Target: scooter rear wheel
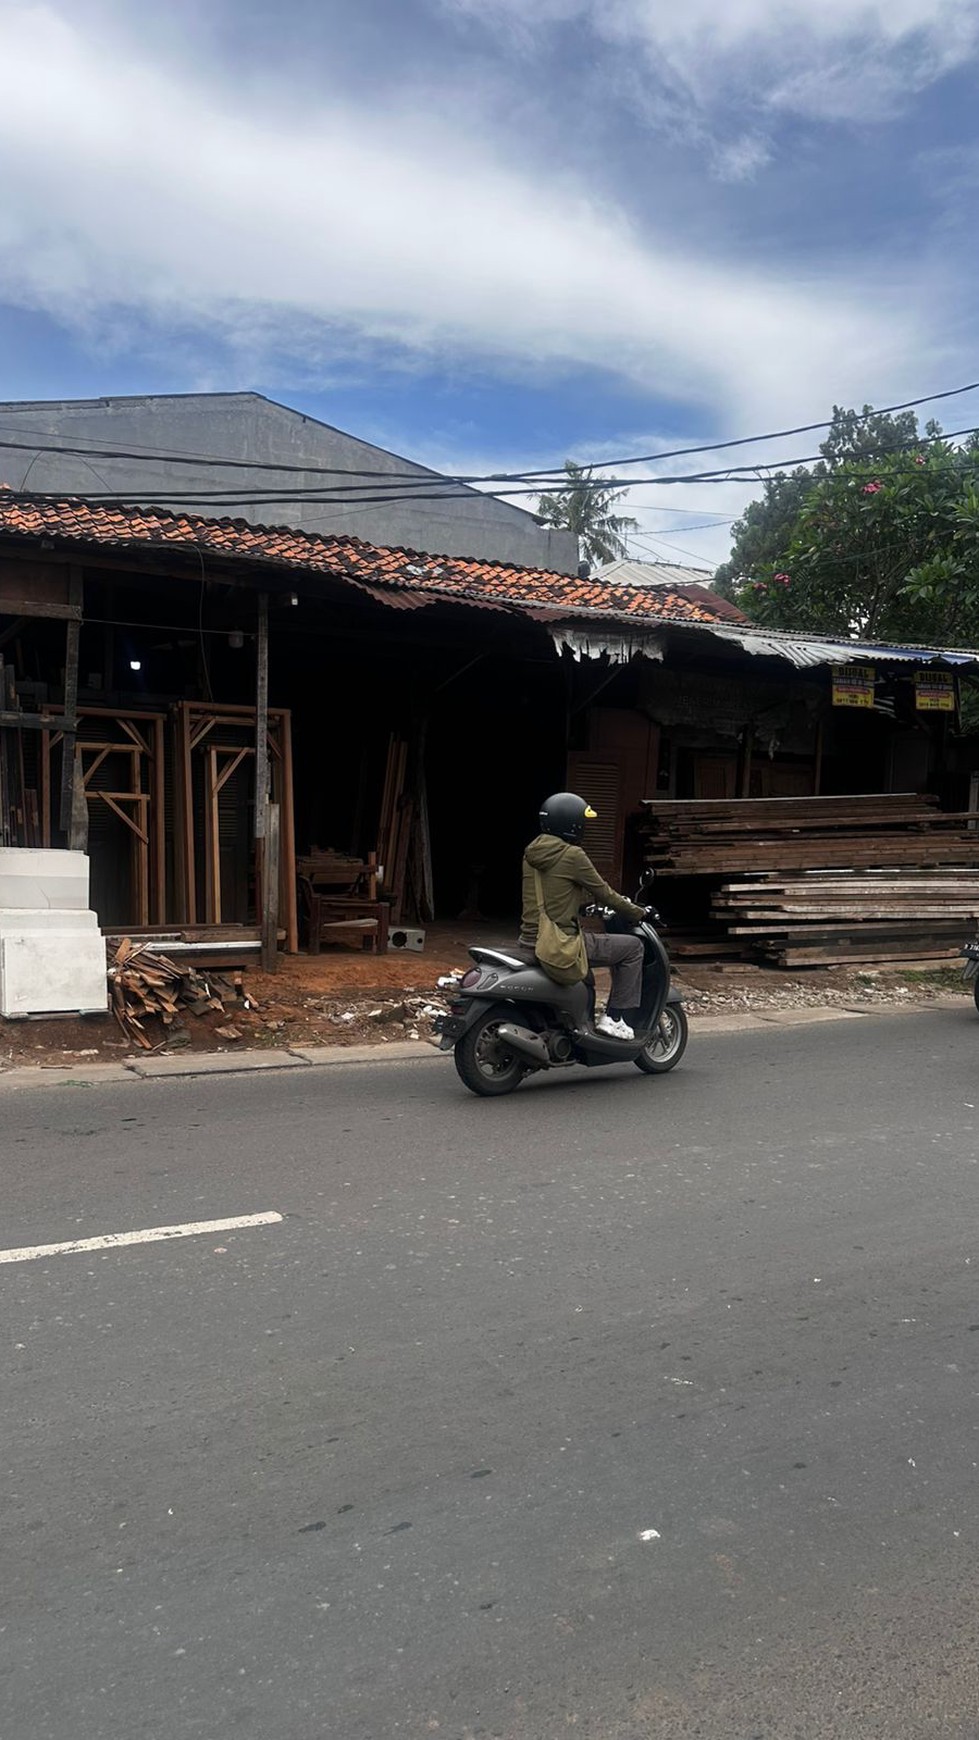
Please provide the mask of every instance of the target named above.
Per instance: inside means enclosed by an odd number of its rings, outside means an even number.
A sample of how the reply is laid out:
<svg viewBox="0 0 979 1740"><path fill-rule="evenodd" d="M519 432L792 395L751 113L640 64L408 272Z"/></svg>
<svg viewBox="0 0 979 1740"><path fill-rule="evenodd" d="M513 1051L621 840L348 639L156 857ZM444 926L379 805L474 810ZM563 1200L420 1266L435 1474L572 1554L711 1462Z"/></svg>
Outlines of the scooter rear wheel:
<svg viewBox="0 0 979 1740"><path fill-rule="evenodd" d="M513 1091L523 1079L526 1065L494 1035L501 1024L501 1017L488 1013L461 1037L454 1047L454 1061L459 1077L470 1091L482 1097L499 1096Z"/></svg>
<svg viewBox="0 0 979 1740"><path fill-rule="evenodd" d="M644 1073L666 1073L675 1067L684 1053L688 1038L688 1021L682 1006L675 1004L667 1004L661 1015L659 1023L642 1050L634 1060L637 1067Z"/></svg>

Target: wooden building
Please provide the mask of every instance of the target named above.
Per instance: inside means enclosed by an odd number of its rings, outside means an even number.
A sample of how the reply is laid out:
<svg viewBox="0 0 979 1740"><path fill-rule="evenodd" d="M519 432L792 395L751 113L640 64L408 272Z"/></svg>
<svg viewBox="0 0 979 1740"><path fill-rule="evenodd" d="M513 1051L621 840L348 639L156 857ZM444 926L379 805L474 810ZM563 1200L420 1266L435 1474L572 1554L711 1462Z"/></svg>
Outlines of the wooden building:
<svg viewBox="0 0 979 1740"><path fill-rule="evenodd" d="M634 821L645 799L938 789L943 801L962 803L955 763L957 672L979 666L979 655L841 643L762 632L705 587L631 586L372 546L355 540L149 509L41 499L0 491L0 843L55 845L86 840L92 861L93 901L104 929L275 925L290 950L299 944L295 859L317 848L362 855L381 849L384 891L406 916L511 915L516 904L519 857L546 791L570 784L601 812L592 850L612 881L630 880L636 861ZM867 672L848 693L842 666ZM929 674L935 708L921 707Z"/></svg>

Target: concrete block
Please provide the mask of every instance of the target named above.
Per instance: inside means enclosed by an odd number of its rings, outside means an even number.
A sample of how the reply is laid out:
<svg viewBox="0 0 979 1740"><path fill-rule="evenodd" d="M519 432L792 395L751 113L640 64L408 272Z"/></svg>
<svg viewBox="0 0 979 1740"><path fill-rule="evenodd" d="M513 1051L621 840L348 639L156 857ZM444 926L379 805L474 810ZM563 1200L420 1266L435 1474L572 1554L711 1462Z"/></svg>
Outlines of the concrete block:
<svg viewBox="0 0 979 1740"><path fill-rule="evenodd" d="M0 912L19 910L86 911L89 906L89 859L83 852L7 847L0 849Z"/></svg>

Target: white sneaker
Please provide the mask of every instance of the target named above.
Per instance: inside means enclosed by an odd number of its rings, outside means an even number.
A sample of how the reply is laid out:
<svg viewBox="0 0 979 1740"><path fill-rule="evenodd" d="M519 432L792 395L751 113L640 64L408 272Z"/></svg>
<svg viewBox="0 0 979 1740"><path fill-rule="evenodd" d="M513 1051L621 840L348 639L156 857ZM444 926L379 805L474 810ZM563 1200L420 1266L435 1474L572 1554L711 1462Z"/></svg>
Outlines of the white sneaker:
<svg viewBox="0 0 979 1740"><path fill-rule="evenodd" d="M603 1014L595 1023L596 1030L615 1038L626 1041L632 1041L635 1036L633 1031L623 1020L610 1018L607 1014Z"/></svg>

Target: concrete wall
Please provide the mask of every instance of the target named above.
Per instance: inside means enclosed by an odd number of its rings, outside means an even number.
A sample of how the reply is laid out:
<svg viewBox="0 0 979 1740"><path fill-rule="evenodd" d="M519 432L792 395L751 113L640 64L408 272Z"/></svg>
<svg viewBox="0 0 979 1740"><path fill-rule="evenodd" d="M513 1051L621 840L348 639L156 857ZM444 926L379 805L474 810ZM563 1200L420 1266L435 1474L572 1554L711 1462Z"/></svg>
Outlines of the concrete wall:
<svg viewBox="0 0 979 1740"><path fill-rule="evenodd" d="M16 489L83 494L120 490L138 504L191 509L211 518L228 515L263 524L288 525L323 534L349 533L374 543L462 557L473 557L571 573L577 566L576 539L570 533L540 527L529 512L472 491L454 499L369 505L283 502L269 497L268 490L371 483L371 478L321 478L307 472L291 476L186 464L152 455L198 456L392 474L408 472L423 479L439 475L254 393L150 396L77 401L0 403L0 439L28 443L26 450L0 448L0 480ZM114 459L40 453L31 443L42 440L144 453L146 458ZM192 498L231 488L252 491L255 499L245 506Z"/></svg>

